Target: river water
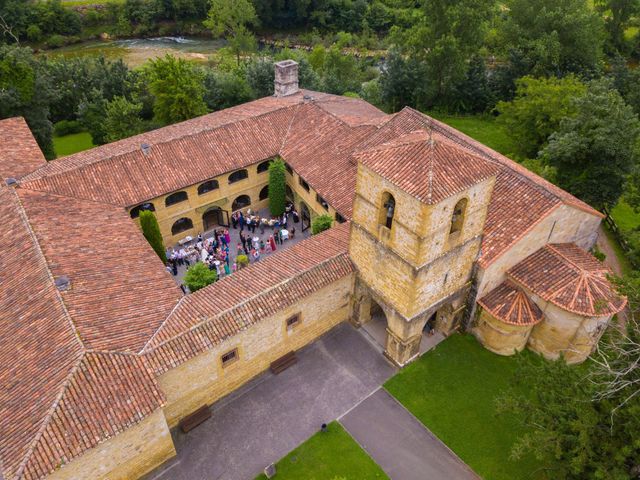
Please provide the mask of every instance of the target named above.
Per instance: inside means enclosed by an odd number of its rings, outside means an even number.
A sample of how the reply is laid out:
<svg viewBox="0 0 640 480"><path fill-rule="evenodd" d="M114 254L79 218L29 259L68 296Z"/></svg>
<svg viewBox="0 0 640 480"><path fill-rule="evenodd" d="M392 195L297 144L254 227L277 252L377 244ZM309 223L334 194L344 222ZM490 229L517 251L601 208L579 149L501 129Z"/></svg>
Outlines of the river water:
<svg viewBox="0 0 640 480"><path fill-rule="evenodd" d="M193 37L154 37L152 38L140 38L116 40L92 40L71 45L57 49L44 51L43 55L52 56L62 55L66 57L93 56L102 55L107 58L112 59L122 58L129 66L134 67L141 65L148 60L169 54L186 59L205 62L214 53L225 45L225 41Z"/></svg>

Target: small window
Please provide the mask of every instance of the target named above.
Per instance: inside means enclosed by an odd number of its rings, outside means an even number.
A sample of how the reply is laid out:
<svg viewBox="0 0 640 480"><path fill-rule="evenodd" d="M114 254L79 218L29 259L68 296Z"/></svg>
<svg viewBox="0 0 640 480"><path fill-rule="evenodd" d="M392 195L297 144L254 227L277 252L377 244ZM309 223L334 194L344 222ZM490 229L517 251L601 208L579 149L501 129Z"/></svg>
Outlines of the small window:
<svg viewBox="0 0 640 480"><path fill-rule="evenodd" d="M222 355L221 358L222 366L225 367L234 362L239 358L237 348L236 348Z"/></svg>
<svg viewBox="0 0 640 480"><path fill-rule="evenodd" d="M295 174L294 173L292 167L287 163L285 163L285 167L287 172L291 175Z"/></svg>
<svg viewBox="0 0 640 480"><path fill-rule="evenodd" d="M199 185L197 191L198 191L198 195L202 195L219 188L219 184L217 180L209 180Z"/></svg>
<svg viewBox="0 0 640 480"><path fill-rule="evenodd" d="M147 210L148 211L155 211L155 207L152 203L148 202L148 203L141 204L134 207L130 210L130 214L132 219L138 218L141 211Z"/></svg>
<svg viewBox="0 0 640 480"><path fill-rule="evenodd" d="M228 180L229 184L235 183L244 179L248 179L248 171L245 169L240 170L236 171L229 175Z"/></svg>
<svg viewBox="0 0 640 480"><path fill-rule="evenodd" d="M287 330L290 330L296 327L300 322L300 316L301 315L297 314L293 316L286 319L286 326Z"/></svg>
<svg viewBox="0 0 640 480"><path fill-rule="evenodd" d="M268 196L269 186L267 185L260 190L259 195L259 200L264 200L268 199L269 194Z"/></svg>
<svg viewBox="0 0 640 480"><path fill-rule="evenodd" d="M339 223L344 223L346 221L344 217L338 213L336 212L335 216L335 220Z"/></svg>
<svg viewBox="0 0 640 480"><path fill-rule="evenodd" d="M193 223L191 219L186 217L182 217L173 224L171 229L172 235L176 235L183 232L193 228Z"/></svg>
<svg viewBox="0 0 640 480"><path fill-rule="evenodd" d="M285 186L286 198L289 200L293 202L294 198L294 193L290 186L288 185Z"/></svg>
<svg viewBox="0 0 640 480"><path fill-rule="evenodd" d="M269 160L261 163L257 166L257 172L258 174L262 173L267 172L272 161L273 160Z"/></svg>
<svg viewBox="0 0 640 480"><path fill-rule="evenodd" d="M382 198L382 203L380 208L379 219L379 224L385 226L390 229L392 228L393 220L395 213L395 208L396 206L394 197L388 192L384 192Z"/></svg>
<svg viewBox="0 0 640 480"><path fill-rule="evenodd" d="M457 202L454 208L453 213L451 218L450 235L461 231L464 223L466 209L468 201L465 197Z"/></svg>
<svg viewBox="0 0 640 480"><path fill-rule="evenodd" d="M165 206L170 206L187 200L188 198L187 192L183 191L179 191L172 194L166 197L165 202Z"/></svg>
<svg viewBox="0 0 640 480"><path fill-rule="evenodd" d="M319 204L326 210L328 210L329 206L327 202L318 194L316 194L316 199Z"/></svg>
<svg viewBox="0 0 640 480"><path fill-rule="evenodd" d="M299 184L308 192L310 191L310 187L308 183L301 177L299 177Z"/></svg>

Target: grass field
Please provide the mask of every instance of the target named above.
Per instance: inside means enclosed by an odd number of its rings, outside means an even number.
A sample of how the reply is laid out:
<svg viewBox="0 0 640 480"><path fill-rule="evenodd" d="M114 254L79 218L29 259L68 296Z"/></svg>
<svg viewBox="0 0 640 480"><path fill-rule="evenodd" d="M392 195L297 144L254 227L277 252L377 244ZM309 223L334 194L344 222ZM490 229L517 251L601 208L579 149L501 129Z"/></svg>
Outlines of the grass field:
<svg viewBox="0 0 640 480"><path fill-rule="evenodd" d="M91 136L88 132L82 132L80 133L72 134L59 137L54 136L53 139L54 149L58 158L60 157L68 155L94 147Z"/></svg>
<svg viewBox="0 0 640 480"><path fill-rule="evenodd" d="M627 204L622 198L611 212L611 216L621 230L628 231L640 227L640 214L635 212L632 207Z"/></svg>
<svg viewBox="0 0 640 480"><path fill-rule="evenodd" d="M512 154L515 150L513 141L508 135L504 127L496 122L494 117L488 116L452 116L444 115L434 112L428 112L429 115L457 129L478 141L503 154L508 156Z"/></svg>
<svg viewBox="0 0 640 480"><path fill-rule="evenodd" d="M389 479L383 471L337 422L331 422L328 427L328 433L319 432L291 452L276 464L277 474L275 478L279 480L333 480L337 478L344 478L349 480L364 479L362 480ZM266 480L266 475L259 475L255 480Z"/></svg>
<svg viewBox="0 0 640 480"><path fill-rule="evenodd" d="M507 388L516 370L517 362L513 357L502 357L485 350L471 335L456 335L450 337L418 360L402 370L385 384L385 388L392 394L477 473L487 480L537 479L532 473L541 465L532 457L515 462L509 458L511 448L518 435L524 432L514 417L496 414L496 397Z"/></svg>

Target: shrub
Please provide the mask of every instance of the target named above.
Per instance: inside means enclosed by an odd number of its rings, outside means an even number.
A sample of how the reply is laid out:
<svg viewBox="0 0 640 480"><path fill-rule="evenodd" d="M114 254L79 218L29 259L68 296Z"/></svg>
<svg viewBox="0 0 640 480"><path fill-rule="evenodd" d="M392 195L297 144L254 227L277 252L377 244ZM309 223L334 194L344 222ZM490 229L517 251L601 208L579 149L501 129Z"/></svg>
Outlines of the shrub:
<svg viewBox="0 0 640 480"><path fill-rule="evenodd" d="M54 125L54 134L57 136L63 136L71 134L78 133L82 131L82 126L80 122L75 120L61 120Z"/></svg>
<svg viewBox="0 0 640 480"><path fill-rule="evenodd" d="M239 269L246 267L249 263L249 258L245 255L241 254L236 257L236 262L238 270Z"/></svg>
<svg viewBox="0 0 640 480"><path fill-rule="evenodd" d="M192 293L213 283L217 280L217 274L215 270L210 270L207 265L201 262L197 262L188 269L184 277L184 283Z"/></svg>
<svg viewBox="0 0 640 480"><path fill-rule="evenodd" d="M140 212L139 218L140 220L140 225L144 236L157 254L162 259L163 263L167 263L166 253L156 216L150 211L145 210Z"/></svg>
<svg viewBox="0 0 640 480"><path fill-rule="evenodd" d="M55 34L50 36L48 40L46 42L47 46L51 48L58 48L64 46L66 42L66 40L64 36L57 34Z"/></svg>
<svg viewBox="0 0 640 480"><path fill-rule="evenodd" d="M286 168L282 159L278 158L269 164L269 207L270 211L273 216L279 216L283 214L285 210L286 194Z"/></svg>
<svg viewBox="0 0 640 480"><path fill-rule="evenodd" d="M331 228L333 221L332 216L324 214L314 218L311 227L313 236L314 235Z"/></svg>
<svg viewBox="0 0 640 480"><path fill-rule="evenodd" d="M36 25L29 25L26 31L26 34L29 41L33 42L37 42L41 40L42 38L42 32L40 28Z"/></svg>

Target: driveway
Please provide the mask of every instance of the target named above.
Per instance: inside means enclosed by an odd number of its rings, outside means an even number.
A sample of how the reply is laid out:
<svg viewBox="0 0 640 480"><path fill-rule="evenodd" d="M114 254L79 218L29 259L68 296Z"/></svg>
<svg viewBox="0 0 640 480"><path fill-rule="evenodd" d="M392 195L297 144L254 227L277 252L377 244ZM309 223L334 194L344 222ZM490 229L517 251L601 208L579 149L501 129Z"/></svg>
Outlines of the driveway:
<svg viewBox="0 0 640 480"><path fill-rule="evenodd" d="M396 371L373 346L361 334L346 322L336 327L323 337L299 352L299 362L279 375L264 374L227 398L214 405L212 418L185 435L176 429L173 434L177 457L147 476L147 480L202 480L225 479L234 480L253 479L267 465L280 459L319 430L321 424L338 418L373 392Z"/></svg>
<svg viewBox="0 0 640 480"><path fill-rule="evenodd" d="M421 423L384 389L380 388L339 420L345 428L387 474L393 480L479 480L479 477Z"/></svg>

